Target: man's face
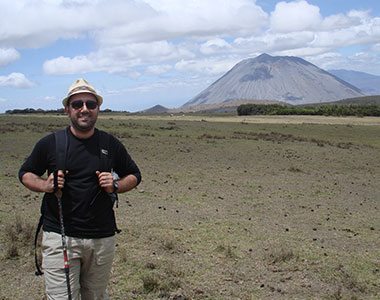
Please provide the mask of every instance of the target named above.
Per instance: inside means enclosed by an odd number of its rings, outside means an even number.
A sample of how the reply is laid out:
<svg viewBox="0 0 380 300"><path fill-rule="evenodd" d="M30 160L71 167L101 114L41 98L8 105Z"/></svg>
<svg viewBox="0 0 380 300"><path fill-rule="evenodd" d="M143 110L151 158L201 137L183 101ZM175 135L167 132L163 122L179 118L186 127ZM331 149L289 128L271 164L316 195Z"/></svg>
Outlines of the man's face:
<svg viewBox="0 0 380 300"><path fill-rule="evenodd" d="M92 130L95 126L97 119L99 111L99 106L97 105L97 101L96 97L92 94L88 93L80 93L72 95L68 102L68 106L65 107L65 110L69 117L74 128L80 131L85 132Z"/></svg>

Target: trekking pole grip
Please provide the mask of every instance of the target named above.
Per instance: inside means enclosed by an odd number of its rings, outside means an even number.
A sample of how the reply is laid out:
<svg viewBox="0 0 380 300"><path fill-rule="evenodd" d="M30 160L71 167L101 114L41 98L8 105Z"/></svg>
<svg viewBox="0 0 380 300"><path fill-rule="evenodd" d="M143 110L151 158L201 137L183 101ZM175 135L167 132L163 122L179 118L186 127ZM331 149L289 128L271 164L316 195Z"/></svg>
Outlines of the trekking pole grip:
<svg viewBox="0 0 380 300"><path fill-rule="evenodd" d="M55 194L58 190L58 170L54 170L53 175L54 188L54 192Z"/></svg>

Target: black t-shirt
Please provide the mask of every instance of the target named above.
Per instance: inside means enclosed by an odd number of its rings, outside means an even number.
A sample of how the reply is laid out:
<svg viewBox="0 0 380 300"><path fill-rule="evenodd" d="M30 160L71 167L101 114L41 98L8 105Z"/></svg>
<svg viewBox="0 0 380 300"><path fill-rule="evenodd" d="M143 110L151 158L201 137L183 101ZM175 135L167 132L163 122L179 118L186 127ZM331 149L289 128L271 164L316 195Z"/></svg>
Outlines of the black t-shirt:
<svg viewBox="0 0 380 300"><path fill-rule="evenodd" d="M100 238L114 235L116 227L112 201L107 193L103 191L99 185L96 171L100 171L100 157L99 132L96 128L94 135L87 139L77 139L67 127L68 143L66 165L65 185L62 191L62 201L65 231L68 236L83 238ZM40 177L47 171L50 175L56 168L56 150L54 134L50 134L38 141L31 154L24 163L19 172L20 181L25 172L32 172ZM131 174L135 175L139 183L142 179L139 169L121 142L111 135L109 141L109 147L108 151L112 151L112 168L121 178ZM45 193L41 209L44 216L43 230L60 233L60 227L57 197L52 193Z"/></svg>

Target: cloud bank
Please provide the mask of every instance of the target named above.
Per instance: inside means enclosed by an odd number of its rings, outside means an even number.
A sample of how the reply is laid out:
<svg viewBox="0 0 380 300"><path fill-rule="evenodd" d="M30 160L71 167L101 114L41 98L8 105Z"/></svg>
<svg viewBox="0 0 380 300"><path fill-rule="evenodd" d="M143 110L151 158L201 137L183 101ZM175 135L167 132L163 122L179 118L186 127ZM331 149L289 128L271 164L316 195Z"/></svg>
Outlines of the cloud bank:
<svg viewBox="0 0 380 300"><path fill-rule="evenodd" d="M0 2L0 66L7 65L19 59L18 48L42 48L61 40L72 40L89 43L93 46L90 51L73 56L61 55L47 59L43 65L43 71L49 75L81 74L91 72L119 73L135 78L143 75L156 76L178 72L189 72L189 76L195 75L212 75L221 74L241 59L254 56L264 52L276 55L292 55L301 56L323 67L350 66L363 67L365 61L373 61L372 69L379 69L380 18L372 16L368 11L349 11L334 15L322 16L319 7L311 4L304 0L277 3L272 12L266 12L252 0L197 0L187 1L165 0L115 0L111 2L104 0L21 0L10 3ZM357 46L365 47L351 56L342 56L338 49Z"/></svg>

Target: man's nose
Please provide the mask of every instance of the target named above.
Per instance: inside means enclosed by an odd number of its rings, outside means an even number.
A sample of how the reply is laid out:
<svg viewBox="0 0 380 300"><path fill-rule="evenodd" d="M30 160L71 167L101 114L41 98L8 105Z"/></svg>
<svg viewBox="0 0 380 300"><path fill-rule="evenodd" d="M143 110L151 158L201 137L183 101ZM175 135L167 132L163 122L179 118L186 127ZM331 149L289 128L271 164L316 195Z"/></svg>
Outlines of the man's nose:
<svg viewBox="0 0 380 300"><path fill-rule="evenodd" d="M89 109L87 107L86 102L83 102L82 111L88 111Z"/></svg>

